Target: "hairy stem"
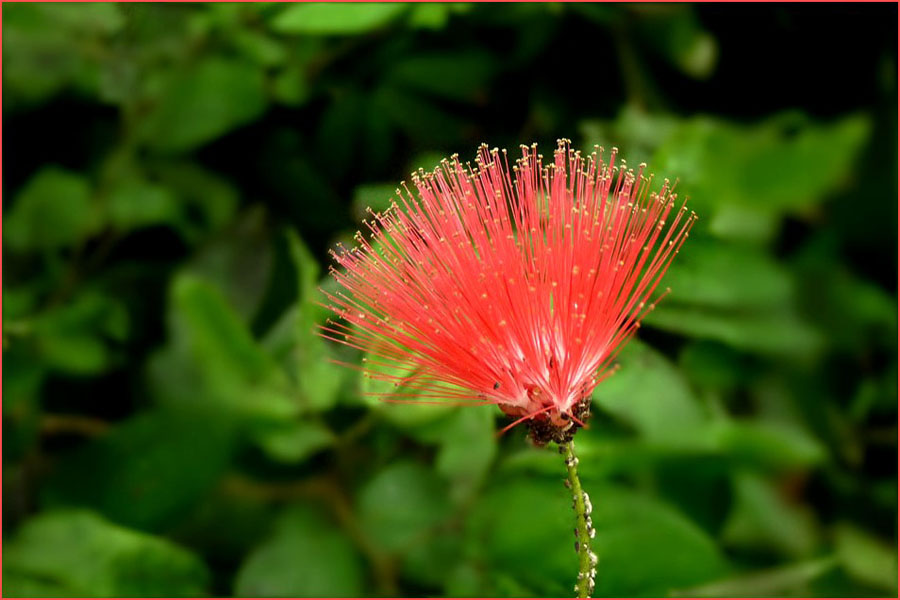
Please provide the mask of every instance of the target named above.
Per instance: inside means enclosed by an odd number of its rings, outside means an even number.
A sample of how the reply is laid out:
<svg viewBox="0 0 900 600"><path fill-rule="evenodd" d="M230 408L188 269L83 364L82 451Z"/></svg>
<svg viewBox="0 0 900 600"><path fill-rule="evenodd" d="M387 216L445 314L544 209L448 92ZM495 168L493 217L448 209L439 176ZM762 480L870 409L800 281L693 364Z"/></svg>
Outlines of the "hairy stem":
<svg viewBox="0 0 900 600"><path fill-rule="evenodd" d="M570 441L560 446L560 453L564 454L567 473L566 485L573 493L573 506L576 515L575 546L579 563L579 571L574 589L578 598L589 598L593 592L597 558L591 548L591 541L595 534L591 520L592 506L587 493L583 490L577 472L578 459L575 453L574 441Z"/></svg>

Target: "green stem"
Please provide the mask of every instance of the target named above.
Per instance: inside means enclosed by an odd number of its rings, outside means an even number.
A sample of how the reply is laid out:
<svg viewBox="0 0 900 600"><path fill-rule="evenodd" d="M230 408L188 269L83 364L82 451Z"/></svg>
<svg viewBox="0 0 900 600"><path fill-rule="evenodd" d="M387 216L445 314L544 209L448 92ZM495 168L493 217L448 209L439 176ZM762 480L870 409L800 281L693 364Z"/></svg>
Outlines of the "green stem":
<svg viewBox="0 0 900 600"><path fill-rule="evenodd" d="M578 459L575 453L574 440L560 446L560 452L564 454L567 474L566 486L573 492L573 507L576 513L575 546L579 563L579 571L574 589L578 598L589 598L593 592L597 558L591 548L591 541L594 536L594 531L591 521L591 513L592 509L590 499L582 487L577 472Z"/></svg>

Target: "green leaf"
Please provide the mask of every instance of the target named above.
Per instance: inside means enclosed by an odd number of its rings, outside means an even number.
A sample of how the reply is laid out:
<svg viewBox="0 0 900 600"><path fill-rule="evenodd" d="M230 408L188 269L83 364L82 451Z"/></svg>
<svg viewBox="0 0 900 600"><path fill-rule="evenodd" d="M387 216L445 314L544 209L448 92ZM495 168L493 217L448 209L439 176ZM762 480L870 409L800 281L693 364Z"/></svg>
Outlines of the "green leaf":
<svg viewBox="0 0 900 600"><path fill-rule="evenodd" d="M682 307L663 303L648 315L643 323L649 326L695 338L719 341L738 349L756 353L772 355L778 357L804 360L818 355L823 348L824 340L820 332L791 312L725 313L702 307Z"/></svg>
<svg viewBox="0 0 900 600"><path fill-rule="evenodd" d="M679 587L717 579L729 571L728 564L712 539L698 527L672 508L650 498L630 492L602 488L592 493L594 501L593 521L597 534L593 546L598 558L597 572L603 574L598 578L595 593L598 597L669 596Z"/></svg>
<svg viewBox="0 0 900 600"><path fill-rule="evenodd" d="M420 443L439 446L435 462L435 470L451 483L450 496L457 504L468 501L484 482L497 454L496 418L501 414L494 405L478 406L462 406L445 409L442 405L437 412L403 411L408 406L398 405L385 405L382 415L387 420L404 429L405 433ZM432 408L428 405L410 405L415 408ZM401 409L398 415L392 415L394 407Z"/></svg>
<svg viewBox="0 0 900 600"><path fill-rule="evenodd" d="M849 411L849 416L855 423L863 423L873 415L890 415L896 407L897 391L897 370L887 370L879 379L864 379L853 396Z"/></svg>
<svg viewBox="0 0 900 600"><path fill-rule="evenodd" d="M362 33L383 27L395 19L409 8L402 3L373 3L361 2L348 4L314 3L291 5L275 17L271 24L273 30L280 33L316 35L346 35Z"/></svg>
<svg viewBox="0 0 900 600"><path fill-rule="evenodd" d="M534 478L505 481L501 484L496 481L475 507L468 520L466 529L468 554L491 571L502 571L514 576L518 583L532 588L541 595L565 596L570 590L577 572L577 560L573 547L572 526L575 516L570 512L571 496L558 480L552 484ZM562 470L562 459L556 455Z"/></svg>
<svg viewBox="0 0 900 600"><path fill-rule="evenodd" d="M272 82L272 95L275 100L285 105L293 107L298 107L305 103L310 96L310 87L305 70L301 65L291 64L276 75Z"/></svg>
<svg viewBox="0 0 900 600"><path fill-rule="evenodd" d="M497 454L497 439L495 431L495 419L499 411L493 406L474 406L459 408L441 433L442 443L436 459L435 465L437 472L453 483L450 493L453 500L460 501L470 497L483 482Z"/></svg>
<svg viewBox="0 0 900 600"><path fill-rule="evenodd" d="M272 357L267 354L252 336L247 327L214 286L196 276L181 274L174 280L171 291L170 340L168 347L151 360L149 367L151 390L162 404L173 408L187 406L235 421L246 427L263 427L295 418L301 409L300 400L291 389L289 378Z"/></svg>
<svg viewBox="0 0 900 600"><path fill-rule="evenodd" d="M786 113L755 123L744 125L709 116L680 119L660 114L649 114L628 106L613 123L590 121L581 124L588 142L620 146L630 161L647 161L658 175L680 180L679 191L688 195L690 207L702 217L695 230L709 232L720 238L761 244L772 241L777 233L781 217L787 213L807 215L831 193L847 182L856 157L868 138L871 127L869 119L862 115L852 115L836 121L820 123L796 113Z"/></svg>
<svg viewBox="0 0 900 600"><path fill-rule="evenodd" d="M377 411L389 422L402 429L413 430L427 424L445 418L457 408L451 402L441 403L428 398L427 403L419 404L415 403L418 393L413 393L412 389L406 386L395 386L393 382L374 377L365 371L360 376L360 392L365 403L372 409ZM418 369L412 368L401 371L382 366L375 358L367 356L362 359L367 369L377 373L382 372L395 376L402 376L408 380L416 378ZM396 394L409 394L402 397L403 402L397 403L389 402Z"/></svg>
<svg viewBox="0 0 900 600"><path fill-rule="evenodd" d="M283 64L287 58L287 51L281 42L258 32L242 28L236 28L232 33L232 42L244 55L263 67L270 67Z"/></svg>
<svg viewBox="0 0 900 600"><path fill-rule="evenodd" d="M408 20L409 25L414 28L434 30L440 30L445 27L450 15L450 8L443 3L436 3L423 3L414 5Z"/></svg>
<svg viewBox="0 0 900 600"><path fill-rule="evenodd" d="M429 469L417 463L399 462L391 465L379 473L363 487L357 500L357 515L365 532L381 546L393 552L405 552L414 550L417 545L431 534L433 529L449 516L450 505L443 482Z"/></svg>
<svg viewBox="0 0 900 600"><path fill-rule="evenodd" d="M69 455L57 466L43 491L44 500L52 506L67 505L90 506L117 522L148 530L159 530L183 518L216 484L228 465L233 447L236 429L226 418L208 413L189 412L188 407L182 407L182 412L158 410L133 417L115 427L105 436L95 440Z"/></svg>
<svg viewBox="0 0 900 600"><path fill-rule="evenodd" d="M684 73L696 79L706 79L712 74L718 55L718 44L713 35L703 29L696 16L693 7L689 5L670 5L659 11L646 11L638 21L648 45L657 51L663 59L668 61Z"/></svg>
<svg viewBox="0 0 900 600"><path fill-rule="evenodd" d="M681 374L665 357L648 346L636 340L631 340L623 350L618 359L623 369L597 386L594 392L594 402L605 410L630 423L647 439L656 442L693 445L696 440L696 431L706 423L707 419L696 398Z"/></svg>
<svg viewBox="0 0 900 600"><path fill-rule="evenodd" d="M316 297L319 278L321 269L308 247L294 230L288 230L288 238L291 254L298 277L298 299L302 301L308 301Z"/></svg>
<svg viewBox="0 0 900 600"><path fill-rule="evenodd" d="M100 373L108 369L110 362L110 357L105 343L91 332L66 332L62 334L48 334L38 340L40 358L45 364L54 369L73 374L86 375Z"/></svg>
<svg viewBox="0 0 900 600"><path fill-rule="evenodd" d="M834 570L837 563L834 557L826 557L744 574L692 588L675 591L672 596L687 597L739 598L750 597L780 597L809 596L809 584Z"/></svg>
<svg viewBox="0 0 900 600"><path fill-rule="evenodd" d="M727 571L727 564L710 538L692 523L666 505L628 491L610 487L598 488L587 489L593 500L593 523L597 533L592 546L598 557L596 597L664 596L680 586L697 584L720 577ZM473 556L487 562L486 569L508 573L516 582L535 590L536 595L570 596L577 569L576 553L573 549L571 495L558 480L550 482L529 478L498 482L476 508L468 524L469 550ZM561 469L563 459L556 455Z"/></svg>
<svg viewBox="0 0 900 600"><path fill-rule="evenodd" d="M445 597L464 598L490 597L487 588L487 579L489 574L484 572L480 565L469 563L463 563L450 568L446 576L448 580L445 587ZM535 594L523 594L515 596L524 597L533 597Z"/></svg>
<svg viewBox="0 0 900 600"><path fill-rule="evenodd" d="M71 6L37 5L34 10L44 18L52 20L53 24L72 33L97 33L112 34L120 30L126 23L120 6L99 2L86 2L77 7ZM10 11L9 21L23 26L38 26L43 23L43 19L38 19L36 14L29 15L26 11Z"/></svg>
<svg viewBox="0 0 900 600"><path fill-rule="evenodd" d="M259 68L235 59L208 58L180 72L170 81L166 91L142 123L143 139L151 148L166 152L187 152L212 141L233 130L258 118L266 108L263 74Z"/></svg>
<svg viewBox="0 0 900 600"><path fill-rule="evenodd" d="M218 291L208 283L194 276L182 275L173 284L172 295L177 313L184 323L188 337L188 342L196 358L206 363L208 367L224 372L230 371L234 377L251 384L283 380L283 375L257 344L249 332Z"/></svg>
<svg viewBox="0 0 900 600"><path fill-rule="evenodd" d="M209 576L206 568L196 556L168 541L114 525L87 511L66 510L43 513L25 523L12 539L4 544L3 580L5 596L162 597L207 596Z"/></svg>
<svg viewBox="0 0 900 600"><path fill-rule="evenodd" d="M807 468L824 462L828 455L826 449L806 431L796 426L785 423L767 422L760 419L750 421L728 420L717 421L711 431L717 447L735 460L752 465L757 468L768 469L777 471Z"/></svg>
<svg viewBox="0 0 900 600"><path fill-rule="evenodd" d="M402 576L404 580L438 588L443 587L453 579L454 575L452 571L453 567L460 564L462 559L462 539L460 531L450 528L441 530L439 534L430 538L424 543L418 544L415 551L407 553L402 560Z"/></svg>
<svg viewBox="0 0 900 600"><path fill-rule="evenodd" d="M125 24L121 8L116 4L98 2L75 5L64 5L52 3L33 3L10 8L4 12L4 47L9 49L4 64L4 102L14 109L41 102L64 90L74 88L83 94L97 95L99 84L99 71L108 57L97 49L106 46L108 38L120 32Z"/></svg>
<svg viewBox="0 0 900 600"><path fill-rule="evenodd" d="M296 362L298 384L306 406L314 411L323 411L331 408L336 404L340 390L347 374L344 369L330 362L330 352L324 340L317 335L316 326L324 321L324 309L316 304L319 300L318 281L320 268L309 250L297 234L291 230L288 235L289 246L294 265L297 272L298 286L297 297L298 307L295 320L296 343L294 351Z"/></svg>
<svg viewBox="0 0 900 600"><path fill-rule="evenodd" d="M180 218L181 212L176 199L169 189L163 186L138 179L129 179L114 188L107 201L108 218L112 225L124 231L151 225L164 224L175 224Z"/></svg>
<svg viewBox="0 0 900 600"><path fill-rule="evenodd" d="M725 390L732 389L741 384L748 382L755 373L751 362L743 355L729 346L720 343L705 341L694 341L685 345L678 357L678 364L681 371L697 386L709 389Z"/></svg>
<svg viewBox="0 0 900 600"><path fill-rule="evenodd" d="M747 203L752 204L761 201L769 206L802 207L824 198L825 193L845 182L856 156L869 135L871 127L867 117L854 115L826 124L812 124L802 119L793 120L789 114L782 118L775 117L760 134L759 145L749 147L741 176L732 184L742 189Z"/></svg>
<svg viewBox="0 0 900 600"><path fill-rule="evenodd" d="M291 387L289 379L274 359L254 340L247 327L214 286L194 276L181 274L174 280L171 291L170 338L167 346L150 360L147 371L150 392L159 404L175 414L187 412L210 422L203 429L209 443L207 462L198 471L215 474L228 455L239 431L258 444L262 438L290 427L301 410L300 398ZM168 466L162 463L157 467L164 471ZM179 490L191 487L179 484ZM202 437L196 443L206 444Z"/></svg>
<svg viewBox="0 0 900 600"><path fill-rule="evenodd" d="M100 212L91 197L91 185L84 176L53 166L43 168L30 178L14 198L12 207L4 220L4 241L10 248L21 251L38 250L52 250L76 244L97 231L100 222Z"/></svg>
<svg viewBox="0 0 900 600"><path fill-rule="evenodd" d="M273 459L280 462L293 464L300 463L317 452L334 444L336 440L334 433L323 425L315 422L303 421L296 421L286 425L274 426L270 429L261 431L257 434L256 438L263 450Z"/></svg>
<svg viewBox="0 0 900 600"><path fill-rule="evenodd" d="M836 527L835 534L838 556L842 566L852 577L863 583L874 586L892 595L897 594L898 567L897 552L894 546L848 523L842 523Z"/></svg>
<svg viewBox="0 0 900 600"><path fill-rule="evenodd" d="M715 209L709 221L709 231L715 236L719 238L757 244L769 243L775 239L781 225L780 215L757 206L747 206L735 204L727 204Z"/></svg>
<svg viewBox="0 0 900 600"><path fill-rule="evenodd" d="M446 158L444 153L433 151L426 151L413 156L406 165L406 171L413 172L422 169L427 172L431 172L436 168L440 166L442 160Z"/></svg>
<svg viewBox="0 0 900 600"><path fill-rule="evenodd" d="M355 188L352 201L352 208L354 216L358 221L367 218L367 209L369 208L376 212L382 212L390 207L391 203L395 200L397 187L395 184L365 184Z"/></svg>
<svg viewBox="0 0 900 600"><path fill-rule="evenodd" d="M692 208L714 223L718 207L732 205L751 207L764 214L801 210L820 203L827 193L846 181L856 155L869 135L870 125L865 117L855 115L828 124L817 124L800 115L786 114L749 126L741 126L709 117L699 117L677 123L663 139L651 161L655 168L669 174L677 173L690 187ZM734 238L743 237L739 230L712 230L718 234ZM633 114L627 118L641 118Z"/></svg>
<svg viewBox="0 0 900 600"><path fill-rule="evenodd" d="M67 304L57 307L34 318L31 327L38 359L46 366L64 372L81 375L88 375L103 372L111 366L116 354L114 344L125 339L129 329L129 317L124 305L117 300L96 292L84 291Z"/></svg>
<svg viewBox="0 0 900 600"><path fill-rule="evenodd" d="M792 263L799 272L801 284L799 297L806 310L828 333L828 342L833 347L851 351L858 355L870 353L875 346L890 348L896 344L893 334L897 321L896 301L880 286L861 277L845 265L837 240L831 233L823 231L810 239L792 258Z"/></svg>
<svg viewBox="0 0 900 600"><path fill-rule="evenodd" d="M815 550L819 542L819 533L815 519L807 507L790 502L771 482L757 475L739 472L734 477L735 495L736 501L722 535L726 544L744 548L774 551L783 556L794 558L809 557Z"/></svg>
<svg viewBox="0 0 900 600"><path fill-rule="evenodd" d="M787 269L775 261L771 256L756 248L702 239L689 239L665 275L664 283L672 290L662 304L689 304L729 310L782 308L789 305L793 299L794 287Z"/></svg>
<svg viewBox="0 0 900 600"><path fill-rule="evenodd" d="M4 330L8 332L10 324L20 319L25 319L31 314L36 311L38 305L40 290L38 285L23 284L12 287L8 285L3 288L3 302L2 311Z"/></svg>
<svg viewBox="0 0 900 600"><path fill-rule="evenodd" d="M249 555L237 573L234 594L240 597L357 597L363 595L363 573L359 558L351 544L335 525L316 511L304 506L297 506L283 516L278 523L272 536Z"/></svg>

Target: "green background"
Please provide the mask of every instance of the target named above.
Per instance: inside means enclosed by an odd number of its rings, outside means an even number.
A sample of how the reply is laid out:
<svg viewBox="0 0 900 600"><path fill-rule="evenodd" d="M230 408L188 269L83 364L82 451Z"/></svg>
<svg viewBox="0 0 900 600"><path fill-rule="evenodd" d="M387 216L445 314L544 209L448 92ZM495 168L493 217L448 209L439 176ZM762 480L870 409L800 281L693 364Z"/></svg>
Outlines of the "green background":
<svg viewBox="0 0 900 600"><path fill-rule="evenodd" d="M3 591L5 595L151 596L570 595L577 567L561 456L528 446L522 427L496 438L506 421L496 409L384 405L364 399L358 373L327 361L361 359L312 335L331 245L351 237L367 205L384 206L401 178L454 152L470 160L479 142L510 148L536 140L548 154L559 136L581 147L617 145L633 165L646 160L657 175L675 177L701 219L665 281L673 290L620 359L621 371L596 389L591 429L577 434L584 484L593 497L599 595L774 596L892 596L897 594L896 5L779 6L651 5L296 4L3 4Z"/></svg>

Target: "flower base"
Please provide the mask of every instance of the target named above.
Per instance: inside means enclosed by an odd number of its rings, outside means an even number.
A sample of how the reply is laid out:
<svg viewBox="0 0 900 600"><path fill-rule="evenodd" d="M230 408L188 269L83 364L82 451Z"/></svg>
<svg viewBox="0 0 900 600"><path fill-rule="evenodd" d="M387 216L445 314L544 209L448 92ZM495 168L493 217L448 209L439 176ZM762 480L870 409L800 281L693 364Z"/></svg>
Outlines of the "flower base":
<svg viewBox="0 0 900 600"><path fill-rule="evenodd" d="M561 445L566 444L572 440L576 432L586 423L590 416L591 396L583 398L571 408L574 419L570 418L564 412L555 421L545 414L539 415L527 422L529 439L537 446L543 446L550 442L554 442ZM565 422L559 425L560 420Z"/></svg>

